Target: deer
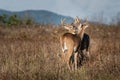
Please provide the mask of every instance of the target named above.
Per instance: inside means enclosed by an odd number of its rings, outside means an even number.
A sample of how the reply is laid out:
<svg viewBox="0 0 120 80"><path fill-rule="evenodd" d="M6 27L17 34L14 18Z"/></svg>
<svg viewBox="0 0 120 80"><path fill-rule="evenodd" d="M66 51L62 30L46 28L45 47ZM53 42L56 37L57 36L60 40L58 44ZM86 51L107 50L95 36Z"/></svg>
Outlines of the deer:
<svg viewBox="0 0 120 80"><path fill-rule="evenodd" d="M78 57L79 55L78 59L79 57L78 62L78 66L82 65L82 61L85 59L86 61L88 59L89 61L90 56L89 52L90 38L88 34L84 32L86 30L84 29L82 33L81 31L81 40L79 44L80 44L78 51ZM82 24L80 23L80 19L76 16L77 21L74 21L74 23L76 26L76 27L80 25L78 24ZM88 25L87 18L86 16L85 22L81 25L83 26L80 27L84 28L84 26ZM77 34L79 33L74 33ZM75 24L75 22L76 22L76 23ZM78 25L76 25L76 24L77 24Z"/></svg>
<svg viewBox="0 0 120 80"><path fill-rule="evenodd" d="M80 57L79 58L78 64L79 66L82 65L82 62L85 58L85 60L88 59L89 61L90 56L89 52L90 42L90 38L88 34L84 32L82 32L81 40L80 44L81 44L79 47L78 52ZM84 23L83 26L88 24Z"/></svg>
<svg viewBox="0 0 120 80"><path fill-rule="evenodd" d="M87 22L85 25L85 22L83 26L80 22L81 21L77 19L79 18L76 18L74 22L76 25L76 21L78 23L79 22L79 25L77 25L77 34L74 34L69 32L64 34L60 37L60 41L63 53L62 52L62 57L65 62L67 63L67 66L69 70L71 69L70 64L70 59L73 54L74 56L74 61L75 71L77 68L77 62L78 50L81 45L81 43L85 29L89 26L88 25ZM74 32L74 28L75 26L73 24L73 22L70 26L72 27L69 29L73 29ZM68 25L64 27L68 27L67 28L69 31Z"/></svg>

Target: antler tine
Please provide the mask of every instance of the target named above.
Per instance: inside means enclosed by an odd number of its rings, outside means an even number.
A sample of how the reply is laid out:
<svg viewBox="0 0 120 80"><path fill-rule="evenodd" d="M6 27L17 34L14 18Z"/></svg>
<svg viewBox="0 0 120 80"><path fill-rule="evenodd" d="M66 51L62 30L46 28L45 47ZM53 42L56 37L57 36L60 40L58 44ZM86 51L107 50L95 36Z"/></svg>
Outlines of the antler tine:
<svg viewBox="0 0 120 80"><path fill-rule="evenodd" d="M80 23L80 20L78 16L76 16L75 19L76 23Z"/></svg>
<svg viewBox="0 0 120 80"><path fill-rule="evenodd" d="M88 22L88 17L86 15L85 20L85 22Z"/></svg>
<svg viewBox="0 0 120 80"><path fill-rule="evenodd" d="M86 25L89 26L88 17L85 17L85 21L86 22L82 23Z"/></svg>
<svg viewBox="0 0 120 80"><path fill-rule="evenodd" d="M61 24L64 25L65 23L63 22L67 19L65 18L63 19L61 19Z"/></svg>

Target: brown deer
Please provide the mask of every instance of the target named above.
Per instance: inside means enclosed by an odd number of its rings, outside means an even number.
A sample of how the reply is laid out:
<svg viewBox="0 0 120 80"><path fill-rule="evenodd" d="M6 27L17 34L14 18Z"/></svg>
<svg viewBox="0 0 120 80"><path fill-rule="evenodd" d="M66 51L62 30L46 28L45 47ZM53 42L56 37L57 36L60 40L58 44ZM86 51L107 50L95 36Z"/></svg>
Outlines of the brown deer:
<svg viewBox="0 0 120 80"><path fill-rule="evenodd" d="M82 37L80 43L81 44L78 50L79 54L78 65L82 65L83 58L84 59L89 59L90 58L89 51L90 39L88 34L87 33L83 33L83 36L80 37ZM69 24L64 24L64 28L68 30L70 32L68 33L77 34L79 33L76 33L76 29L78 28L75 28L81 24L80 21L80 20L76 15L76 17L73 23ZM82 24L83 26L87 24L87 19L86 17L86 22ZM64 20L65 20L65 19L64 18ZM62 23L63 23L63 22L62 21Z"/></svg>
<svg viewBox="0 0 120 80"><path fill-rule="evenodd" d="M82 61L85 59L89 59L90 57L89 52L90 38L88 34L83 32L82 37L81 35L81 40L80 44L81 44L79 47L78 52L80 57L79 58L78 65L82 65ZM87 24L86 23L84 24L83 25L83 26Z"/></svg>
<svg viewBox="0 0 120 80"><path fill-rule="evenodd" d="M71 69L70 64L70 59L73 54L74 56L74 65L76 70L77 68L77 59L79 46L82 45L79 43L81 43L83 35L85 30L88 26L87 22L86 24L85 22L83 26L81 23L77 26L77 31L78 33L77 34L67 33L63 34L60 38L60 40L62 48L63 53L62 56L64 61L65 59L65 63L66 62L69 69ZM76 23L74 22L78 20L79 22L81 21L77 19L73 22L76 24ZM73 27L71 28L75 28L74 27L72 24Z"/></svg>

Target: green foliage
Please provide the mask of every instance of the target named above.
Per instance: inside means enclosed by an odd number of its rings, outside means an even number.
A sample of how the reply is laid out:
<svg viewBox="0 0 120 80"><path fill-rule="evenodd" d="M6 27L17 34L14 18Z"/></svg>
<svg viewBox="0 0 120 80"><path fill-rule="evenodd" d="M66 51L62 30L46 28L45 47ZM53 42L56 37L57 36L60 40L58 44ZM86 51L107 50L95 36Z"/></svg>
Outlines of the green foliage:
<svg viewBox="0 0 120 80"><path fill-rule="evenodd" d="M5 24L7 22L8 18L9 17L5 14L1 15L0 16L0 24Z"/></svg>
<svg viewBox="0 0 120 80"><path fill-rule="evenodd" d="M7 24L10 25L19 25L21 21L21 20L17 18L17 15L13 15L9 17Z"/></svg>
<svg viewBox="0 0 120 80"><path fill-rule="evenodd" d="M28 17L25 21L26 26L27 25L29 25L33 24L33 20L29 18Z"/></svg>
<svg viewBox="0 0 120 80"><path fill-rule="evenodd" d="M22 19L17 16L16 14L9 16L5 14L4 15L0 15L0 24L8 26L12 26L25 25L32 25L33 23L33 22L32 18L22 18Z"/></svg>

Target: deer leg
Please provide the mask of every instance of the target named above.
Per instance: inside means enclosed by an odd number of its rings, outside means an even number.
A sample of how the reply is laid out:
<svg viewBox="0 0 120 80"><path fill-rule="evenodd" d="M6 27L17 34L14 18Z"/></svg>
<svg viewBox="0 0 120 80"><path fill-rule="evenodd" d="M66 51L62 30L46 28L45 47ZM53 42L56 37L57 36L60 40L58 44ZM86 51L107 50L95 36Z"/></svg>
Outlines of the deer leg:
<svg viewBox="0 0 120 80"><path fill-rule="evenodd" d="M68 54L67 52L65 57L67 64L69 70L71 70L70 63L71 62L71 58L73 50L68 50Z"/></svg>
<svg viewBox="0 0 120 80"><path fill-rule="evenodd" d="M82 52L78 51L77 61L77 65L79 68L82 64L80 63L82 62L81 57L82 59L81 53Z"/></svg>
<svg viewBox="0 0 120 80"><path fill-rule="evenodd" d="M63 51L61 55L62 62L65 62L65 53Z"/></svg>
<svg viewBox="0 0 120 80"><path fill-rule="evenodd" d="M77 70L77 62L78 52L74 53L74 60L75 66L75 70Z"/></svg>
<svg viewBox="0 0 120 80"><path fill-rule="evenodd" d="M86 51L87 57L90 58L90 56L89 51Z"/></svg>
<svg viewBox="0 0 120 80"><path fill-rule="evenodd" d="M88 62L90 58L90 56L89 51L86 51L86 56Z"/></svg>
<svg viewBox="0 0 120 80"><path fill-rule="evenodd" d="M84 59L84 53L81 49L79 52L79 61L80 59L79 63L81 67L82 66L82 62Z"/></svg>
<svg viewBox="0 0 120 80"><path fill-rule="evenodd" d="M66 60L68 69L70 70L71 69L70 66L70 56L71 55L67 56Z"/></svg>

